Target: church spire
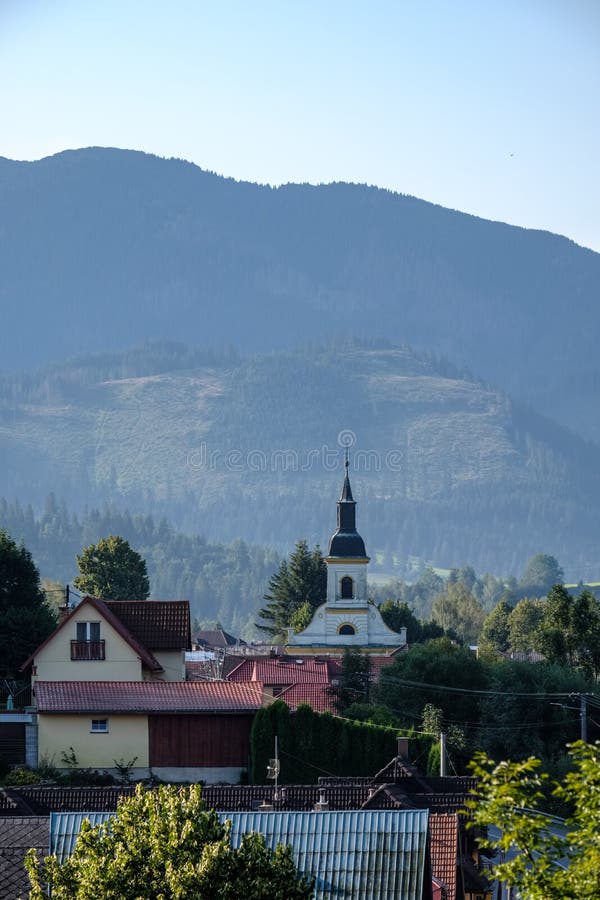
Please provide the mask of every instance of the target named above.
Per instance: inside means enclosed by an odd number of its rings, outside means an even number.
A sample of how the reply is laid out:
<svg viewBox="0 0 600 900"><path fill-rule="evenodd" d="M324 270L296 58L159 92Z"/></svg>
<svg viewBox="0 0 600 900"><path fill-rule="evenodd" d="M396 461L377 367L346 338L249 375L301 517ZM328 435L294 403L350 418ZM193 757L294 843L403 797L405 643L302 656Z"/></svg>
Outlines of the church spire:
<svg viewBox="0 0 600 900"><path fill-rule="evenodd" d="M346 448L344 467L345 465L345 475L341 494L337 506L337 529L330 540L329 549L329 557L366 558L366 552L364 542L356 529L356 503L353 496L349 478L349 462L348 451Z"/></svg>

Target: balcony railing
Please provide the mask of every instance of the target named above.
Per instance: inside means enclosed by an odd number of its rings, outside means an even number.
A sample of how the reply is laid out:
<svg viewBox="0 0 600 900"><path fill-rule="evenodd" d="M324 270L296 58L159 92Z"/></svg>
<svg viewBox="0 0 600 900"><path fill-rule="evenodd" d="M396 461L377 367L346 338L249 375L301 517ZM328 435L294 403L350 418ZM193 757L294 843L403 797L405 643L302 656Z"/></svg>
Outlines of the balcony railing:
<svg viewBox="0 0 600 900"><path fill-rule="evenodd" d="M105 659L105 640L93 641L83 641L71 640L71 660L78 661L96 661Z"/></svg>

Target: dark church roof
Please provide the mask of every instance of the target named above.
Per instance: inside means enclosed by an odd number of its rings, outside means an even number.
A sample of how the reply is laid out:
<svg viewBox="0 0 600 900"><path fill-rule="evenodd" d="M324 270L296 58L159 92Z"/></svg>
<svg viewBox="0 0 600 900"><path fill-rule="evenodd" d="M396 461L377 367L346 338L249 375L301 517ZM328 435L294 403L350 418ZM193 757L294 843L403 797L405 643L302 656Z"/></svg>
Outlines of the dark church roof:
<svg viewBox="0 0 600 900"><path fill-rule="evenodd" d="M340 499L337 504L338 527L330 540L328 556L339 558L367 558L364 541L356 529L356 503L353 498L348 472L349 464L348 458L346 456L345 467L346 471Z"/></svg>

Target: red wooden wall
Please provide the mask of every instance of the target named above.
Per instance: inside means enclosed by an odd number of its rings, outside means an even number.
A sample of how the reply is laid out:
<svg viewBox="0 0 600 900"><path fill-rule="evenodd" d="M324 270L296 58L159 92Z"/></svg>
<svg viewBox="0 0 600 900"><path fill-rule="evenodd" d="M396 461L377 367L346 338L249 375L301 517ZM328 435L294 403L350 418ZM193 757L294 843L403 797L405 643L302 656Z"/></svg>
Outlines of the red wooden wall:
<svg viewBox="0 0 600 900"><path fill-rule="evenodd" d="M253 718L251 714L234 714L226 715L213 714L209 715L161 715L149 716L149 766L193 766L220 767L247 766L250 748L250 734Z"/></svg>

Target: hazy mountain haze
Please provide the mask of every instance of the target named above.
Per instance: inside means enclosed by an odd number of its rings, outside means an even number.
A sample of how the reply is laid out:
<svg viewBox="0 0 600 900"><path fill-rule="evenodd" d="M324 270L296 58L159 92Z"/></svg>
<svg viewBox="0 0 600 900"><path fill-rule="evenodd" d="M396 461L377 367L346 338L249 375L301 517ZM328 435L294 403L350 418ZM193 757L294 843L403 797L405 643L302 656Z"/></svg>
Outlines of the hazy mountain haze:
<svg viewBox="0 0 600 900"><path fill-rule="evenodd" d="M0 337L0 358L3 371L25 369L82 352L123 349L145 338L172 338L220 348L231 346L242 352L268 351L352 335L388 339L449 358L585 436L600 440L600 363L597 352L600 317L600 256L556 235L486 221L402 195L360 185L288 185L275 189L213 176L186 162L115 149L92 148L66 152L32 163L0 159L0 299L5 317Z"/></svg>

